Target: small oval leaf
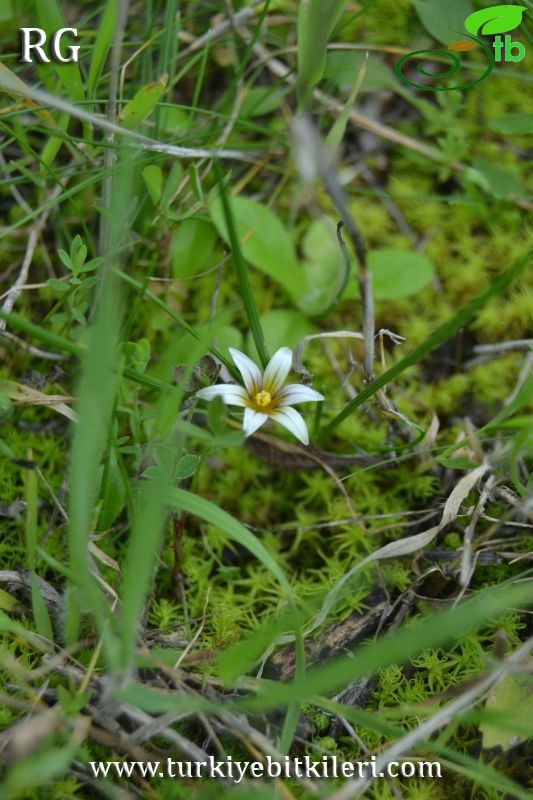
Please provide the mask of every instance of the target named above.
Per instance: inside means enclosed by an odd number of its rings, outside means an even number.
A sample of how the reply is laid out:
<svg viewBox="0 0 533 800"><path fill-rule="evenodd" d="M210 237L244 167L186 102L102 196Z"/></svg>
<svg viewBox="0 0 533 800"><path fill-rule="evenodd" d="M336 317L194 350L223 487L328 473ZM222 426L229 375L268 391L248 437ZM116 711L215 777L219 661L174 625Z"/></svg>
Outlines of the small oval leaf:
<svg viewBox="0 0 533 800"><path fill-rule="evenodd" d="M376 300L391 300L407 297L420 291L432 281L435 271L433 265L427 257L417 252L392 249L371 250L368 255L368 264L371 270L374 296Z"/></svg>
<svg viewBox="0 0 533 800"><path fill-rule="evenodd" d="M448 49L452 50L461 51L467 51L472 49L476 47L476 43L469 40L461 40L448 45Z"/></svg>
<svg viewBox="0 0 533 800"><path fill-rule="evenodd" d="M243 196L231 197L231 203L236 227L245 260L277 282L283 287L294 301L298 302L304 283L304 274L298 263L292 238L281 220L267 205ZM221 201L217 198L211 202L209 211L213 222L222 238L229 244L230 239L226 224Z"/></svg>
<svg viewBox="0 0 533 800"><path fill-rule="evenodd" d="M134 128L147 118L163 95L166 89L168 82L168 75L164 74L159 80L141 87L132 99L124 107L117 121L124 127L130 129Z"/></svg>
<svg viewBox="0 0 533 800"><path fill-rule="evenodd" d="M175 479L177 481L184 480L194 475L200 462L200 457L193 454L185 454L179 459L176 470Z"/></svg>

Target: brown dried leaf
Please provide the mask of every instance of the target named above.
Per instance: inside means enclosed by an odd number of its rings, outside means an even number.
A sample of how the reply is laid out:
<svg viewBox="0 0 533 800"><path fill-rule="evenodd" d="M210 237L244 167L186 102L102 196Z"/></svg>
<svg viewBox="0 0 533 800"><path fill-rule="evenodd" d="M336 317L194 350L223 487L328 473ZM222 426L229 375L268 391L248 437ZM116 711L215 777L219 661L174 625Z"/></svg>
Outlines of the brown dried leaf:
<svg viewBox="0 0 533 800"><path fill-rule="evenodd" d="M489 464L483 463L470 472L463 476L458 482L447 499L440 524L439 529L443 528L456 519L462 503L477 482L487 471Z"/></svg>
<svg viewBox="0 0 533 800"><path fill-rule="evenodd" d="M21 405L42 405L46 406L74 422L78 420L77 414L65 403L72 401L73 398L61 395L47 395L33 388L17 382L3 379L0 383L0 389L10 399Z"/></svg>

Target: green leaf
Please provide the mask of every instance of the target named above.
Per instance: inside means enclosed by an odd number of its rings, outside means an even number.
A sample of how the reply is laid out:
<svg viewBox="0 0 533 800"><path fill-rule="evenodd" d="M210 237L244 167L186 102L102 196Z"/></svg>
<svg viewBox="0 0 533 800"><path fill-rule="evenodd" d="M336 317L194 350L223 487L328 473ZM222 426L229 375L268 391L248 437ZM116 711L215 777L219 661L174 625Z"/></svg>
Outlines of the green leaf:
<svg viewBox="0 0 533 800"><path fill-rule="evenodd" d="M474 468L477 465L465 458L457 457L459 458L449 458L443 457L438 459L437 458L438 463L446 468L451 469L461 469L459 470L467 469L469 470Z"/></svg>
<svg viewBox="0 0 533 800"><path fill-rule="evenodd" d="M142 338L135 342L128 342L125 347L125 351L128 361L134 369L144 372L149 362L151 353L150 343L146 338Z"/></svg>
<svg viewBox="0 0 533 800"><path fill-rule="evenodd" d="M467 170L464 177L479 185L486 191L497 199L505 199L510 196L513 197L524 197L524 190L519 180L511 173L502 167L489 161L482 157L478 156L473 159L474 169Z"/></svg>
<svg viewBox="0 0 533 800"><path fill-rule="evenodd" d="M26 495L26 561L30 576L32 605L33 615L37 632L42 636L52 641L54 637L50 617L35 572L38 542L38 483L37 474L33 468L25 471ZM32 457L31 450L28 456Z"/></svg>
<svg viewBox="0 0 533 800"><path fill-rule="evenodd" d="M210 199L218 193L217 197L220 202L224 225L231 249L233 265L241 299L259 358L260 363L264 369L269 361L269 355L265 344L264 335L262 331L254 295L250 285L248 268L242 248L236 220L222 170L218 161L214 160L214 168L217 184L216 189L210 194ZM255 232L252 227L252 236Z"/></svg>
<svg viewBox="0 0 533 800"><path fill-rule="evenodd" d="M105 7L97 33L95 37L91 62L89 69L88 82L88 91L91 97L94 93L112 41L117 22L119 4L119 0L107 0Z"/></svg>
<svg viewBox="0 0 533 800"><path fill-rule="evenodd" d="M241 105L240 112L240 117L255 117L269 114L280 108L284 98L284 93L277 88L265 87L254 87L247 92Z"/></svg>
<svg viewBox="0 0 533 800"><path fill-rule="evenodd" d="M485 706L486 711L501 712L501 724L491 721L483 722L479 727L482 737L482 746L485 750L500 746L504 752L523 741L531 737L531 720L533 716L533 694L530 676L508 675L493 687L487 699ZM522 730L522 735L509 724L509 711L514 711L513 715L517 722L517 728Z"/></svg>
<svg viewBox="0 0 533 800"><path fill-rule="evenodd" d="M62 262L70 271L74 271L74 265L70 255L65 251L61 249L57 250L59 258Z"/></svg>
<svg viewBox="0 0 533 800"><path fill-rule="evenodd" d="M334 153L338 152L340 146L345 136L351 112L355 105L357 96L363 84L368 64L368 53L365 53L363 62L353 76L352 86L348 96L345 101L341 111L326 137L325 142L326 149ZM346 263L350 263L348 258Z"/></svg>
<svg viewBox="0 0 533 800"><path fill-rule="evenodd" d="M209 220L194 217L190 218L179 223L173 235L170 247L171 261L171 270L173 277L180 279L188 277L200 272L204 271L216 263L214 256L215 248L216 230Z"/></svg>
<svg viewBox="0 0 533 800"><path fill-rule="evenodd" d="M142 172L142 176L151 198L154 205L158 204L162 194L163 178L161 169L156 165L147 165Z"/></svg>
<svg viewBox="0 0 533 800"><path fill-rule="evenodd" d="M80 271L79 270L84 263L87 256L87 247L82 241L80 236L76 235L72 242L70 255L73 263L75 264L75 272Z"/></svg>
<svg viewBox="0 0 533 800"><path fill-rule="evenodd" d="M161 200L161 204L164 210L168 212L168 207L178 189L180 183L183 178L183 166L179 161L175 161L172 166L166 180Z"/></svg>
<svg viewBox="0 0 533 800"><path fill-rule="evenodd" d="M230 347L242 350L243 344L243 336L241 332L237 327L230 325L223 325L216 331L216 338L214 342L219 351L228 352Z"/></svg>
<svg viewBox="0 0 533 800"><path fill-rule="evenodd" d="M287 613L283 614L277 614L274 618L254 629L253 634L243 638L234 644L222 650L216 657L216 664L220 678L224 681L231 684L253 667L253 666L269 648L275 640L289 628L292 621Z"/></svg>
<svg viewBox="0 0 533 800"><path fill-rule="evenodd" d="M209 501L201 497L181 489L168 485L165 489L166 500L169 506L175 509L184 511L203 520L225 532L232 539L247 549L276 579L294 608L292 591L283 571L270 553L258 538L241 523L225 511Z"/></svg>
<svg viewBox="0 0 533 800"><path fill-rule="evenodd" d="M290 235L277 215L265 205L249 198L237 196L230 199L238 237L245 260L280 284L287 292L293 300L297 301L303 287L303 274L298 264ZM210 214L219 233L226 242L230 243L221 201L217 198L210 206Z"/></svg>
<svg viewBox="0 0 533 800"><path fill-rule="evenodd" d="M126 500L126 490L124 478L119 467L115 448L112 448L109 457L109 463L103 495L103 500L100 515L98 521L99 530L103 531L109 529L123 508Z"/></svg>
<svg viewBox="0 0 533 800"><path fill-rule="evenodd" d="M276 309L267 312L260 316L261 323L268 349L272 353L282 346L294 347L306 336L315 332L315 328L304 314L294 309ZM247 340L248 350L255 359L256 354L250 335Z"/></svg>
<svg viewBox="0 0 533 800"><path fill-rule="evenodd" d="M84 278L81 283L81 288L85 291L86 291L98 283L98 279L99 280L97 276L91 276Z"/></svg>
<svg viewBox="0 0 533 800"><path fill-rule="evenodd" d="M359 70L364 63L365 53L361 52L341 50L328 52L324 77L328 78L339 91L348 92L352 89ZM361 91L366 92L375 91L386 88L396 91L398 82L395 73L381 59L374 55L369 55Z"/></svg>
<svg viewBox="0 0 533 800"><path fill-rule="evenodd" d="M99 268L105 261L104 257L97 257L84 264L79 267L77 271L79 274L88 272L93 271Z"/></svg>
<svg viewBox="0 0 533 800"><path fill-rule="evenodd" d="M31 589L32 607L35 624L38 633L45 638L53 642L54 638L53 630L51 621L47 606L43 597L39 583L36 575L32 572L30 577Z"/></svg>
<svg viewBox="0 0 533 800"><path fill-rule="evenodd" d="M6 22L10 20L14 17L14 13L13 9L12 0L1 0L0 5L0 22Z"/></svg>
<svg viewBox="0 0 533 800"><path fill-rule="evenodd" d="M496 119L492 120L488 123L488 128L493 131L503 134L530 134L533 129L533 114L518 112L506 114Z"/></svg>
<svg viewBox="0 0 533 800"><path fill-rule="evenodd" d="M307 105L314 87L322 78L326 62L327 43L334 27L343 11L347 0L300 0L297 30L297 87L298 99L300 108Z"/></svg>
<svg viewBox="0 0 533 800"><path fill-rule="evenodd" d="M90 699L92 693L88 690L83 691L80 693L75 693L68 689L64 686L58 685L57 689L59 705L65 714L69 716L74 716L80 712Z"/></svg>
<svg viewBox="0 0 533 800"><path fill-rule="evenodd" d="M13 410L13 404L10 398L3 390L1 382L0 385L0 425L4 424L11 417ZM15 456L11 450L4 441L0 439L0 453L8 458L15 458Z"/></svg>
<svg viewBox="0 0 533 800"><path fill-rule="evenodd" d="M523 12L526 10L526 6L516 5L499 5L479 10L469 15L464 24L466 30L473 35L481 34L486 35L505 33L513 30L521 24Z"/></svg>
<svg viewBox="0 0 533 800"><path fill-rule="evenodd" d="M307 230L301 242L301 246L305 259L304 275L306 284L298 303L299 308L306 314L313 316L321 315L330 307L341 279L342 263L342 255L337 238L336 229L332 219L324 217L313 221ZM349 293L345 292L342 296L356 298L355 284L349 282L348 287Z"/></svg>
<svg viewBox="0 0 533 800"><path fill-rule="evenodd" d="M208 403L207 410L207 420L209 429L214 435L219 436L223 434L225 427L227 416L227 407L220 396L214 397L212 401Z"/></svg>
<svg viewBox="0 0 533 800"><path fill-rule="evenodd" d="M178 461L175 473L175 478L177 482L184 480L195 474L200 462L200 457L193 454L184 454Z"/></svg>
<svg viewBox="0 0 533 800"><path fill-rule="evenodd" d="M413 4L421 22L429 34L439 42L448 43L455 40L456 33L462 31L467 17L472 14L473 8L470 0L447 0L443 2L439 0L413 0Z"/></svg>
<svg viewBox="0 0 533 800"><path fill-rule="evenodd" d="M14 597L2 589L0 589L0 611L6 611L10 615L19 603L19 600Z"/></svg>
<svg viewBox="0 0 533 800"><path fill-rule="evenodd" d="M432 281L435 271L433 265L426 256L416 252L390 249L372 250L368 255L368 264L372 273L372 281L374 297L378 300L387 300L407 297L421 290Z"/></svg>
<svg viewBox="0 0 533 800"><path fill-rule="evenodd" d="M168 81L168 76L164 75L157 81L146 85L138 90L134 97L128 102L122 111L117 121L124 127L130 129L135 127L148 117L164 93L166 89Z"/></svg>
<svg viewBox="0 0 533 800"><path fill-rule="evenodd" d="M47 285L51 286L53 289L62 294L64 294L70 290L71 286L67 281L63 281L53 278L47 279Z"/></svg>

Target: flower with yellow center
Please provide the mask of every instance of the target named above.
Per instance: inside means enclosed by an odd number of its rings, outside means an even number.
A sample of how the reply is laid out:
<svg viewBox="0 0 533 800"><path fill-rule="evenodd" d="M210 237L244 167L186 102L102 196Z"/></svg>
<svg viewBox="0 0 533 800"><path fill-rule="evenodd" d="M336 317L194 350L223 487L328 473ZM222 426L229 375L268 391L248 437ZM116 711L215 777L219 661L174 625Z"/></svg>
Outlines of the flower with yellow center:
<svg viewBox="0 0 533 800"><path fill-rule="evenodd" d="M231 356L243 379L244 387L233 384L221 384L208 387L197 392L197 396L205 400L210 400L216 396L220 396L226 404L244 407L243 428L245 435L249 436L259 429L267 420L271 419L281 424L305 445L310 442L306 424L300 413L291 407L297 403L313 401L323 401L324 397L318 392L302 384L284 384L292 365L292 351L287 347L282 347L275 352L262 375L260 368L248 356L233 347L229 349Z"/></svg>

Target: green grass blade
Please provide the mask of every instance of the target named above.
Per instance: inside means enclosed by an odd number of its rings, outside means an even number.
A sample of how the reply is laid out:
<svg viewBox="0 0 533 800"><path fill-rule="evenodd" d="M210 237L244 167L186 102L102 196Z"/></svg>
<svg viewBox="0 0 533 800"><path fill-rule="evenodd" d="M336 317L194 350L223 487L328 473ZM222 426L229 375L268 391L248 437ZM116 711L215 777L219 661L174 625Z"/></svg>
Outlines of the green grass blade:
<svg viewBox="0 0 533 800"><path fill-rule="evenodd" d="M97 85L112 42L118 18L118 12L119 4L118 0L108 0L104 9L99 27L95 37L94 47L90 64L87 85L88 96L92 98L95 94Z"/></svg>
<svg viewBox="0 0 533 800"><path fill-rule="evenodd" d="M303 110L308 104L314 87L322 78L326 62L326 48L333 29L340 17L346 4L346 0L301 0L299 6L297 36L297 88L299 109Z"/></svg>
<svg viewBox="0 0 533 800"><path fill-rule="evenodd" d="M119 282L111 264L101 271L101 282L87 350L82 361L82 371L77 393L77 407L79 422L74 429L71 457L69 506L69 560L80 590L78 594L71 593L68 614L71 636L79 636L79 623L83 606L91 611L101 632L109 636L107 608L91 572L88 552L90 531L100 486L100 465L105 458L111 419L115 405L120 379L121 342L120 335L123 305L119 293ZM109 212L109 239L111 252L120 250L122 235L121 223L131 194L129 183L122 174L120 181L114 180ZM122 155L120 160L126 161L129 157Z"/></svg>
<svg viewBox="0 0 533 800"><path fill-rule="evenodd" d="M244 547L262 563L274 576L287 596L290 603L294 605L292 590L282 570L273 557L256 536L237 520L225 511L209 501L201 497L176 487L166 487L166 494L167 502L172 507L198 517L219 528Z"/></svg>
<svg viewBox="0 0 533 800"><path fill-rule="evenodd" d="M224 180L219 163L215 160L214 169L224 213L225 220L230 240L235 270L247 318L257 351L263 368L267 365L269 358L255 302L248 279L247 268L242 253Z"/></svg>

